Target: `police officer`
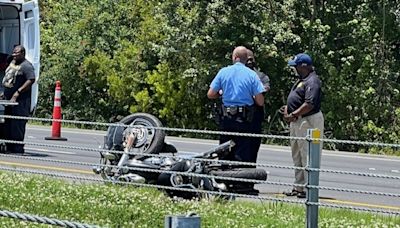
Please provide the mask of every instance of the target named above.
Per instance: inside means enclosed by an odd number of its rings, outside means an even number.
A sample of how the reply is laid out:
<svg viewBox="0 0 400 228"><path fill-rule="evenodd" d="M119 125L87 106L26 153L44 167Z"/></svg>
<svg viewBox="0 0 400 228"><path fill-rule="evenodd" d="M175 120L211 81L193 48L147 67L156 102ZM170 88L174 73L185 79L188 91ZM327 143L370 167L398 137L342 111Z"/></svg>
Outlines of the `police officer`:
<svg viewBox="0 0 400 228"><path fill-rule="evenodd" d="M210 88L207 94L208 98L213 99L218 99L221 95L223 104L222 111L222 120L220 124L220 130L232 132L253 133L252 123L254 114L254 105L264 106L264 98L263 93L265 90L260 80L255 72L245 66L247 59L247 48L240 46L234 49L232 56L233 65L228 66L221 69L211 83ZM235 146L232 153L225 159L240 161L251 162L256 162L257 155L254 151L249 149L252 143L252 137L235 136L221 135L220 140L220 144L233 139Z"/></svg>
<svg viewBox="0 0 400 228"><path fill-rule="evenodd" d="M248 57L246 64L246 66L255 71L260 79L264 87L266 93L267 92L270 90L270 79L267 74L264 73L260 71L260 70L255 59L253 51L249 49L247 49Z"/></svg>
<svg viewBox="0 0 400 228"><path fill-rule="evenodd" d="M31 63L25 59L25 47L19 45L14 48L12 55L13 59L7 69L3 79L4 93L5 98L13 102L18 102L18 106L7 106L5 110L5 115L20 116L30 116L31 94L31 87L35 80L34 69ZM7 119L5 121L5 135L7 140L24 141L25 129L27 120ZM7 143L7 151L13 153L24 154L24 144L13 144Z"/></svg>
<svg viewBox="0 0 400 228"><path fill-rule="evenodd" d="M265 91L264 93L270 90L270 80L268 76L264 73L260 71L257 65L254 55L253 50L252 52L249 48L247 51L248 55L248 60L247 58L246 66L255 71L258 76L260 79L264 87ZM262 130L262 123L264 120L264 106L255 106L255 111L254 115L253 124L254 133L261 134ZM259 137L253 137L253 142L251 146L252 150L257 154L259 150L261 143L261 138Z"/></svg>
<svg viewBox="0 0 400 228"><path fill-rule="evenodd" d="M320 109L321 107L321 81L315 71L314 72L313 62L310 56L304 53L299 53L292 60L288 61L288 65L291 66L298 78L298 79L292 88L287 99L287 105L281 108L281 112L284 116L284 119L290 123L290 136L297 137L305 137L307 133L307 129L314 128L318 128L323 136L324 126L324 118ZM291 149L294 166L299 167L304 167L307 165L308 143L304 140L291 140ZM306 195L303 187L296 187L291 190L283 193L289 196L296 196L299 198L305 198ZM295 170L295 184L306 184L306 172L303 170Z"/></svg>

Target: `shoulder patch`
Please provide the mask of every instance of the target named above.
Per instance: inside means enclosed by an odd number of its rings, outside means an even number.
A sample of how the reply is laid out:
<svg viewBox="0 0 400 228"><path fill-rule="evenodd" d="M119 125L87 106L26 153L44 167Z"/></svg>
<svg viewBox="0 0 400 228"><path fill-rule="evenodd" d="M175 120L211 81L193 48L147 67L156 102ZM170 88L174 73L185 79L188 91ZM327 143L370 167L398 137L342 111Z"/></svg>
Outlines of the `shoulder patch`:
<svg viewBox="0 0 400 228"><path fill-rule="evenodd" d="M297 85L297 88L301 88L304 84L305 83L301 82Z"/></svg>

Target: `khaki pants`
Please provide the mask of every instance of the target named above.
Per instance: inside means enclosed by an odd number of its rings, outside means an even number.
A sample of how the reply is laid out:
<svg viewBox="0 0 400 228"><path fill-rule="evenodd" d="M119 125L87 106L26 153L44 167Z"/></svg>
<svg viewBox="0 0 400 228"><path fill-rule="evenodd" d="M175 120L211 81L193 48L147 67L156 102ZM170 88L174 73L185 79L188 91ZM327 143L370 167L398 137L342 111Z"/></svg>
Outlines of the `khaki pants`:
<svg viewBox="0 0 400 228"><path fill-rule="evenodd" d="M319 112L312 115L302 118L300 118L294 122L290 122L290 136L295 137L306 137L308 129L313 129L318 128L321 132L321 137L323 136L324 126L324 118L322 112ZM295 167L306 167L307 163L308 147L309 149L308 141L304 140L291 140L291 146L292 156L293 162ZM302 170L295 170L295 184L305 184L307 176L306 175L306 171ZM295 187L296 190L300 191L304 191L303 187ZM322 141L321 143L321 152L322 150Z"/></svg>

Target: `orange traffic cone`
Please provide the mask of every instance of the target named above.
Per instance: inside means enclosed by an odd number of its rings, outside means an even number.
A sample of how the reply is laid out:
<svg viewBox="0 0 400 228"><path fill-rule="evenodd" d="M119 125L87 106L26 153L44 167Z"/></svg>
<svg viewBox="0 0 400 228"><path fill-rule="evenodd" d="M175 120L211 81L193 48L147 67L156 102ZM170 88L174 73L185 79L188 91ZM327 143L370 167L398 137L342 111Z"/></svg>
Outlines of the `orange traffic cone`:
<svg viewBox="0 0 400 228"><path fill-rule="evenodd" d="M56 81L55 95L54 99L53 116L53 120L55 119L60 120L62 119L61 110L61 85L60 81ZM57 121L53 121L52 124L52 133L51 137L45 137L46 140L59 140L66 141L67 139L61 137L61 122Z"/></svg>

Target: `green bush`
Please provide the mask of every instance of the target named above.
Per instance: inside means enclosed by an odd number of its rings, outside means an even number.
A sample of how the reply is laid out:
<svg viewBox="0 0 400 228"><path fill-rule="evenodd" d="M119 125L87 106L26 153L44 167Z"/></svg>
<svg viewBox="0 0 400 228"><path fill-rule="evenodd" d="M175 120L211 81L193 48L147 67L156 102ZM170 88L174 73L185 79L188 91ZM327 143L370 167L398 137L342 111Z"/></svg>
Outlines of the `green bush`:
<svg viewBox="0 0 400 228"><path fill-rule="evenodd" d="M294 79L286 63L288 58L299 52L308 52L314 57L316 68L322 79L324 96L322 108L325 115L326 128L332 131L333 138L369 141L382 141L390 143L399 143L400 65L400 36L399 1L380 1L367 0L345 1L317 1L305 2L293 0L277 1L230 1L226 0L204 1L175 0L159 1L100 0L96 1L72 0L44 0L39 2L41 9L42 71L40 86L41 92L37 114L41 117L50 117L55 80L61 80L63 87L63 113L65 119L87 120L107 122L119 115L126 115L132 112L148 112L157 116L169 127L205 129L217 129L208 117L210 112L207 106L210 102L205 96L212 79L221 67L230 64L230 54L234 46L243 44L253 48L262 71L268 73L271 79L272 90L266 95L267 115L263 132L276 134L282 128L274 115L279 107L284 104ZM339 145L335 148L356 151L363 148L353 146Z"/></svg>

